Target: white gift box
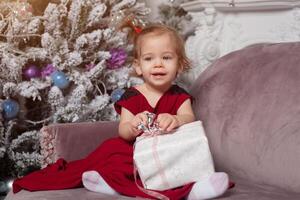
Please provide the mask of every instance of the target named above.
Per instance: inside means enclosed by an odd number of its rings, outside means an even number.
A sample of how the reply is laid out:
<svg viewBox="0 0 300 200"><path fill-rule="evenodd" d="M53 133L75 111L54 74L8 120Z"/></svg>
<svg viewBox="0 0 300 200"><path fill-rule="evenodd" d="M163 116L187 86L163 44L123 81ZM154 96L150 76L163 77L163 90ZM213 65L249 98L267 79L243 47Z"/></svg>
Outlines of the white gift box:
<svg viewBox="0 0 300 200"><path fill-rule="evenodd" d="M195 182L209 176L214 173L214 167L212 158L207 139L201 121L194 121L196 122L189 123L182 126L168 134L164 134L152 136L140 136L136 139L134 151L134 162L145 189L158 190L160 191L184 185L188 183Z"/></svg>

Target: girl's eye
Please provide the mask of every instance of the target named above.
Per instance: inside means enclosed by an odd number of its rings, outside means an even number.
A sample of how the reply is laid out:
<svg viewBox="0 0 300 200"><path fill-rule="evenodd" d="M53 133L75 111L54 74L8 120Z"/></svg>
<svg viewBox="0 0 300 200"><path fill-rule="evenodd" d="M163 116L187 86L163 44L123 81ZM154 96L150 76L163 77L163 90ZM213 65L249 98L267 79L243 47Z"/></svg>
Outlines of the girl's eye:
<svg viewBox="0 0 300 200"><path fill-rule="evenodd" d="M165 60L169 60L173 58L170 56L164 56L163 59Z"/></svg>
<svg viewBox="0 0 300 200"><path fill-rule="evenodd" d="M149 61L151 61L152 58L150 57L145 57L144 60Z"/></svg>

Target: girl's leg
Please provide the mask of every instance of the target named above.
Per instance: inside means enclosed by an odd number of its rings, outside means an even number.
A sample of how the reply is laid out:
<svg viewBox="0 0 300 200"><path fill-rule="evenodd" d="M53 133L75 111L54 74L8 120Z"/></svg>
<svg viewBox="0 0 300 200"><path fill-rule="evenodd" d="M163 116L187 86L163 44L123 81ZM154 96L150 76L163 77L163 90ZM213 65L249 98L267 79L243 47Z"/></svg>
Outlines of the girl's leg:
<svg viewBox="0 0 300 200"><path fill-rule="evenodd" d="M215 198L222 195L228 189L229 183L229 179L227 174L222 172L218 172L211 175L211 176L206 179L199 181L195 183L187 198L187 200L201 200Z"/></svg>
<svg viewBox="0 0 300 200"><path fill-rule="evenodd" d="M97 171L87 171L82 174L82 181L85 188L89 190L94 192L98 192L113 195L118 194L116 191L109 186Z"/></svg>

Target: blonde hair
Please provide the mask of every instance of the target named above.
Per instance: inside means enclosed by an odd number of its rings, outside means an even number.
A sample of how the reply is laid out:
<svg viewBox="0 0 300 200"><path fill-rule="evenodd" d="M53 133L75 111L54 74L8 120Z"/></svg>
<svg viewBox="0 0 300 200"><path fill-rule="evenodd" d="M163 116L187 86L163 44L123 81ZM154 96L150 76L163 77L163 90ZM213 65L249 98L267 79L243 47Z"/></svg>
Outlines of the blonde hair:
<svg viewBox="0 0 300 200"><path fill-rule="evenodd" d="M169 34L174 41L175 41L175 45L176 53L178 57L179 64L181 68L183 71L187 70L191 68L190 60L187 57L185 51L184 42L180 35L178 34L176 30L168 26L159 24L151 24L142 29L142 31L136 35L133 42L134 44L133 55L135 59L138 59L140 55L141 43L143 37L149 34L154 34L158 35L165 34Z"/></svg>

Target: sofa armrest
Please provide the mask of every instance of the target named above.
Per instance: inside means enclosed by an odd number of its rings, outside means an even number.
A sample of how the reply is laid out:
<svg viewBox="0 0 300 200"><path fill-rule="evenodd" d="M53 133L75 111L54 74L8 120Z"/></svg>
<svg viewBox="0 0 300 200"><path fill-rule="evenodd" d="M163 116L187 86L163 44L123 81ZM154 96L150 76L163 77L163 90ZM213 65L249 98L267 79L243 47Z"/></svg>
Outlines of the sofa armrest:
<svg viewBox="0 0 300 200"><path fill-rule="evenodd" d="M76 123L54 124L46 126L41 129L41 135L40 139L42 159L41 160L41 166L44 167L51 163L55 162L59 158L63 158L68 161L75 160L83 158L95 149L103 141L109 138L118 136L118 122L106 121L101 121L99 122L86 122Z"/></svg>

